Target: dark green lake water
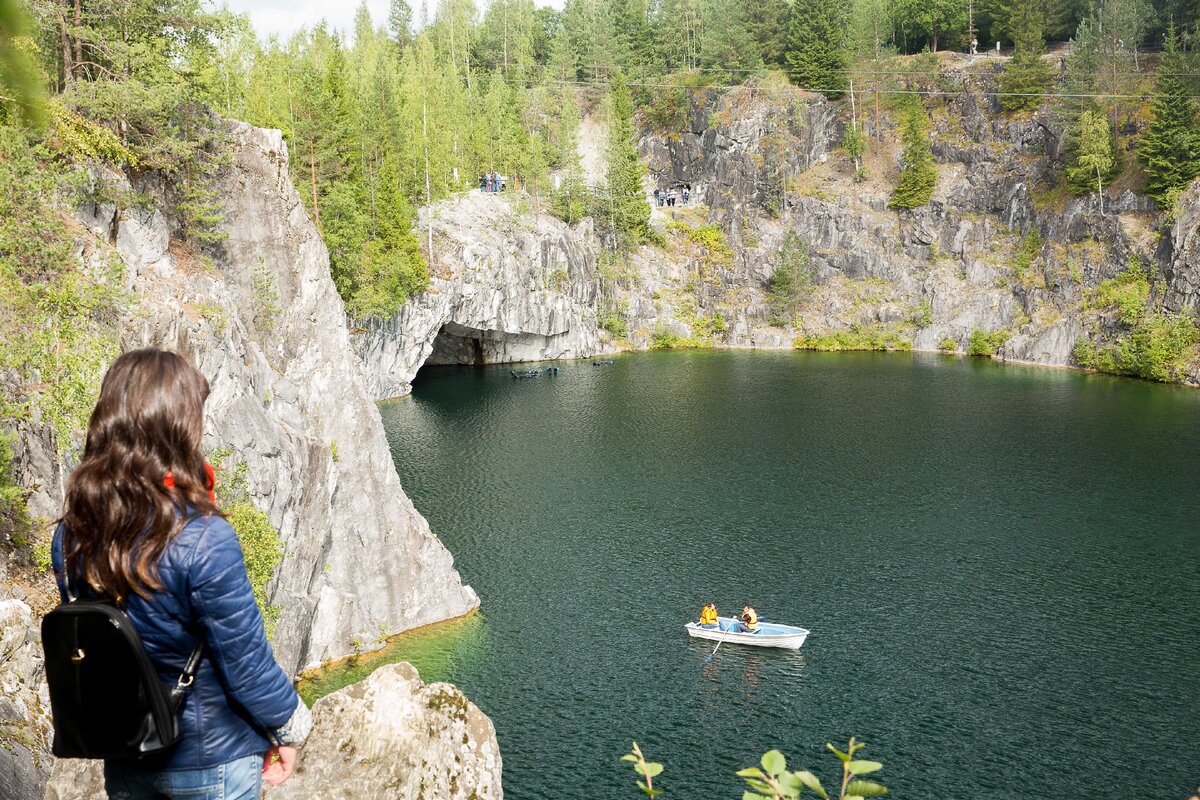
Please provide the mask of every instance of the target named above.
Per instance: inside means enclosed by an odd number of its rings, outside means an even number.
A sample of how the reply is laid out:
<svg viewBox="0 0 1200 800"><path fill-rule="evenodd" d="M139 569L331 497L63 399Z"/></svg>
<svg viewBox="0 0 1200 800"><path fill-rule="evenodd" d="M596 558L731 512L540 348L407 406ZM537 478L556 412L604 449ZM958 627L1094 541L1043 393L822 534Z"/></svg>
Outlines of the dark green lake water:
<svg viewBox="0 0 1200 800"><path fill-rule="evenodd" d="M667 768L659 783L671 799L741 798L736 771L773 746L833 783L836 763L822 745L856 735L870 743L863 755L885 762L879 777L898 798L1183 798L1200 783L1200 391L1121 379L928 355L697 352L628 355L605 367L567 362L557 378L513 381L506 367L423 372L413 396L382 407L402 483L482 599L482 615L392 654L415 659L426 680L453 680L495 721L504 760L504 787L508 798L634 798L633 773L619 759L633 739ZM812 629L799 653L726 646L705 666L712 645L688 639L682 626L711 597L726 614L751 601L765 617Z"/></svg>

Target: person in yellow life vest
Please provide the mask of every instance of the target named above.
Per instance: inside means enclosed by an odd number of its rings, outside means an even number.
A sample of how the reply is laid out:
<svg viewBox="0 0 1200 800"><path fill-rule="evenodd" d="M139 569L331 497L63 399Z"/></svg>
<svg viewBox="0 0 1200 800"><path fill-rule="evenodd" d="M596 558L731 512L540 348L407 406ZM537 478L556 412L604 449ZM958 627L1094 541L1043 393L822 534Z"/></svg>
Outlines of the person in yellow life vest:
<svg viewBox="0 0 1200 800"><path fill-rule="evenodd" d="M713 603L710 602L704 606L700 615L700 626L710 626L718 624L718 613Z"/></svg>
<svg viewBox="0 0 1200 800"><path fill-rule="evenodd" d="M753 633L757 630L758 616L757 611L748 605L744 605L740 618L740 622L736 628L737 632L744 632Z"/></svg>

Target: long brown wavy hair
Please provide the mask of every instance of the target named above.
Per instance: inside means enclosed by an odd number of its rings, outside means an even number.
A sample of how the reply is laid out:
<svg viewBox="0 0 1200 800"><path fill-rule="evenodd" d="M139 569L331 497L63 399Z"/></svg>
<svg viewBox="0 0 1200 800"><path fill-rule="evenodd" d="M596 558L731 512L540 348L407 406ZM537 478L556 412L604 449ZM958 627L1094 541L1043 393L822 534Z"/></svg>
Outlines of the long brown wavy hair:
<svg viewBox="0 0 1200 800"><path fill-rule="evenodd" d="M162 589L157 565L167 545L182 527L188 514L214 514L217 510L207 490L204 458L201 451L204 404L209 393L209 382L187 359L173 352L145 348L118 356L105 375L96 407L90 417L82 462L68 480L63 517L63 546L67 575L83 581L121 604L133 593L149 599L151 590ZM173 487L163 483L169 473Z"/></svg>

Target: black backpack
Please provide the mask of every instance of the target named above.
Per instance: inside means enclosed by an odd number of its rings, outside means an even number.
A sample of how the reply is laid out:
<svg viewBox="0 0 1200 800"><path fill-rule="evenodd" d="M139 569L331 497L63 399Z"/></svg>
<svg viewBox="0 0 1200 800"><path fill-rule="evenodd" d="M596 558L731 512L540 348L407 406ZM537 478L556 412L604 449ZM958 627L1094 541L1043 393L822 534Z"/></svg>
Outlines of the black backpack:
<svg viewBox="0 0 1200 800"><path fill-rule="evenodd" d="M202 640L194 648L175 686L168 691L159 678L129 617L109 599L72 599L47 613L41 623L46 678L50 694L54 731L52 754L64 758L121 759L141 758L163 753L180 739L179 715L203 653Z"/></svg>

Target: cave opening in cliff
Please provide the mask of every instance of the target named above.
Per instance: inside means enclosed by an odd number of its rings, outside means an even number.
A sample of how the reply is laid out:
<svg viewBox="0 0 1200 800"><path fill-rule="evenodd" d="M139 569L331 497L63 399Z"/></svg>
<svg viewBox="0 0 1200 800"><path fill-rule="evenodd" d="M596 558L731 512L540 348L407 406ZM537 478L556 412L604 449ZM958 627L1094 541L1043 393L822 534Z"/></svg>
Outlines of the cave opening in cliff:
<svg viewBox="0 0 1200 800"><path fill-rule="evenodd" d="M430 354L414 377L414 383L428 376L429 369L461 366L479 366L486 363L484 344L486 336L483 331L459 325L455 323L446 323L440 329L434 340Z"/></svg>

